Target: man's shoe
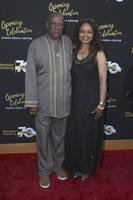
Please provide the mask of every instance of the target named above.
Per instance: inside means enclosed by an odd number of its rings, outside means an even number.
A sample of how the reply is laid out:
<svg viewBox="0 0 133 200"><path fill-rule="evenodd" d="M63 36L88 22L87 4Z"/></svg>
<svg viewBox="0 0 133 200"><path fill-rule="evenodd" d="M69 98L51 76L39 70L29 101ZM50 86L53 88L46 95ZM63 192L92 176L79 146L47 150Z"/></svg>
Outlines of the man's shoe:
<svg viewBox="0 0 133 200"><path fill-rule="evenodd" d="M86 180L89 176L89 174L81 174L81 179L82 181Z"/></svg>
<svg viewBox="0 0 133 200"><path fill-rule="evenodd" d="M50 186L50 181L49 176L43 176L45 177L41 177L39 182L40 186L40 187L45 188L51 187Z"/></svg>
<svg viewBox="0 0 133 200"><path fill-rule="evenodd" d="M56 171L56 175L59 180L66 180L67 179L67 175L63 169L58 169L60 170Z"/></svg>
<svg viewBox="0 0 133 200"><path fill-rule="evenodd" d="M78 178L80 175L80 173L76 172L75 174L74 172L73 178Z"/></svg>

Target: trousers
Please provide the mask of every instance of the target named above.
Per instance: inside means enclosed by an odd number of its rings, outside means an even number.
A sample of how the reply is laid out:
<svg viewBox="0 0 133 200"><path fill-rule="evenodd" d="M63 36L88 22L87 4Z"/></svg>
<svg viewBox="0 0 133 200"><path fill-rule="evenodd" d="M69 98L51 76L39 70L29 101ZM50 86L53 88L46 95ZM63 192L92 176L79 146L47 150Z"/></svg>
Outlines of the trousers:
<svg viewBox="0 0 133 200"><path fill-rule="evenodd" d="M36 133L37 150L38 162L38 169L39 175L40 177L50 175L53 171L57 172L59 168L60 169L62 164L64 160L64 137L66 132L66 128L67 122L68 117L60 118L47 117L40 113L40 114L37 115L35 119Z"/></svg>

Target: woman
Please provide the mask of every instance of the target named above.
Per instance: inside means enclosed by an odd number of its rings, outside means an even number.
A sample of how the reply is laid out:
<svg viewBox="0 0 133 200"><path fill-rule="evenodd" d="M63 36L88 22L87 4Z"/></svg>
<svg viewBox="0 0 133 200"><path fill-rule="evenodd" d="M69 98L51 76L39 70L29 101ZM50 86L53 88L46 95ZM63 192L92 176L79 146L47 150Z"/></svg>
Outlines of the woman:
<svg viewBox="0 0 133 200"><path fill-rule="evenodd" d="M84 180L95 171L96 167L99 163L101 158L101 154L103 137L104 130L103 129L104 125L103 121L104 119L102 114L104 110L107 84L106 83L107 75L106 58L102 48L99 43L99 36L98 32L97 27L93 21L88 19L79 22L76 35L76 48L74 52L74 56L72 68L72 107L70 117L68 123L67 131L65 141L65 165L68 170L69 174L74 177L81 176L81 180Z"/></svg>

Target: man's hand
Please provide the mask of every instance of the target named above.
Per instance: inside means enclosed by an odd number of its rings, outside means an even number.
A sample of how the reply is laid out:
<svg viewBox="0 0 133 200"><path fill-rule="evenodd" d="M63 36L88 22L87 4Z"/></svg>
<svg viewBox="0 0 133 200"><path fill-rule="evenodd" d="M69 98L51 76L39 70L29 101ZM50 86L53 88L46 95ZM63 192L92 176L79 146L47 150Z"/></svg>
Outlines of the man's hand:
<svg viewBox="0 0 133 200"><path fill-rule="evenodd" d="M30 114L35 116L36 114L37 116L38 111L38 107L31 107L30 109L29 107Z"/></svg>

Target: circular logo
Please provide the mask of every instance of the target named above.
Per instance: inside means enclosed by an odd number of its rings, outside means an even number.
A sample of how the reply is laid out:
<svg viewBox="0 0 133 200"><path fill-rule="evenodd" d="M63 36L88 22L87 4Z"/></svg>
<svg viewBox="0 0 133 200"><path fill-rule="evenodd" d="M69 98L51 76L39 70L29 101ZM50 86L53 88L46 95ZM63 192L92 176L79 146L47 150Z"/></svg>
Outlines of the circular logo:
<svg viewBox="0 0 133 200"><path fill-rule="evenodd" d="M107 65L108 69L111 74L115 74L122 71L121 67L115 62L107 61Z"/></svg>
<svg viewBox="0 0 133 200"><path fill-rule="evenodd" d="M125 0L115 0L118 2L123 2Z"/></svg>
<svg viewBox="0 0 133 200"><path fill-rule="evenodd" d="M116 133L116 131L112 125L105 125L104 127L104 131L105 135L107 135L108 136Z"/></svg>

